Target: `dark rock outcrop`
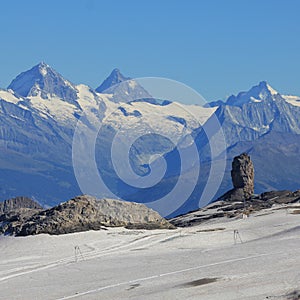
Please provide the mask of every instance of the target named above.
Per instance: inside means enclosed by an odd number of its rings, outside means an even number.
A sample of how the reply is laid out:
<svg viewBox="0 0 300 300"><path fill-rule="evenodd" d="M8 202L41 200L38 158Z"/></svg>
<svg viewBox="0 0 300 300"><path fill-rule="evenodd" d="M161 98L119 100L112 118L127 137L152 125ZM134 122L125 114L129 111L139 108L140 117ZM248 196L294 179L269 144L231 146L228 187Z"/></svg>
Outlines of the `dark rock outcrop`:
<svg viewBox="0 0 300 300"><path fill-rule="evenodd" d="M10 199L3 201L5 202L0 202L0 215L3 214L8 213L12 211L17 211L15 210L25 208L30 209L42 209L42 208L38 203L34 201L29 198L25 197L17 197L15 198Z"/></svg>
<svg viewBox="0 0 300 300"><path fill-rule="evenodd" d="M176 226L180 227L193 226L198 225L209 220L220 218L229 218L242 217L243 214L249 215L250 214L259 211L263 209L271 208L274 204L279 205L286 205L281 207L284 209L289 204L293 204L294 209L299 209L300 207L297 203L300 203L300 190L294 192L288 191L276 191L266 192L245 201L234 200L228 201L219 201L212 203L206 207L198 210L169 220L170 223Z"/></svg>
<svg viewBox="0 0 300 300"><path fill-rule="evenodd" d="M234 157L232 164L232 168L231 173L232 181L234 188L223 195L217 200L232 201L237 200L241 201L250 198L254 193L254 167L249 155L243 152L241 155Z"/></svg>
<svg viewBox="0 0 300 300"><path fill-rule="evenodd" d="M99 230L106 227L117 227L122 226L130 228L151 229L173 229L173 226L156 212L141 204L110 199L106 199L98 200L92 196L83 195L70 200L52 208L37 213L24 220L11 220L5 232L7 234L22 236L33 235L42 233L53 234L61 234L92 230Z"/></svg>
<svg viewBox="0 0 300 300"><path fill-rule="evenodd" d="M264 209L270 208L275 204L279 204L300 203L300 190L293 192L285 190L281 191L275 191L265 192L254 197L254 166L248 154L244 153L233 158L231 174L234 188L206 207L169 220L173 225L181 227L196 225L200 224L208 220L225 217L226 218L231 218L249 214Z"/></svg>
<svg viewBox="0 0 300 300"><path fill-rule="evenodd" d="M6 200L0 203L0 234L9 232L13 232L15 227L19 227L22 223L33 215L39 212L43 209L39 204L29 198L25 197L17 197L10 199Z"/></svg>
<svg viewBox="0 0 300 300"><path fill-rule="evenodd" d="M254 167L249 155L245 153L241 154L241 155L234 157L234 159L232 163L232 167L231 174L234 189L242 189L244 194L245 198L249 198L254 192Z"/></svg>

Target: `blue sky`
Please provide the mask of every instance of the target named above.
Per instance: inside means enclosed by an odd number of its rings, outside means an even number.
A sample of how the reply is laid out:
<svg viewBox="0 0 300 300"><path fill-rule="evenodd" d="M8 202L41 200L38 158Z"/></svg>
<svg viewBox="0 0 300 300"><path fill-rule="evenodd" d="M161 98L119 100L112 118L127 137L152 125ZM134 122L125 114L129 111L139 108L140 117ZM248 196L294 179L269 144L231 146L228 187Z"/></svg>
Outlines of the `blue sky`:
<svg viewBox="0 0 300 300"><path fill-rule="evenodd" d="M183 82L198 91L208 100L216 100L249 88L260 81L265 80L282 93L300 94L300 1L294 0L248 0L207 1L195 0L186 1L166 0L137 1L65 0L38 1L32 0L0 1L1 14L0 23L1 32L0 71L0 86L5 88L16 75L41 61L47 62L65 77L75 83L84 83L96 88L114 67L118 67L126 76L135 77L155 76L165 77Z"/></svg>

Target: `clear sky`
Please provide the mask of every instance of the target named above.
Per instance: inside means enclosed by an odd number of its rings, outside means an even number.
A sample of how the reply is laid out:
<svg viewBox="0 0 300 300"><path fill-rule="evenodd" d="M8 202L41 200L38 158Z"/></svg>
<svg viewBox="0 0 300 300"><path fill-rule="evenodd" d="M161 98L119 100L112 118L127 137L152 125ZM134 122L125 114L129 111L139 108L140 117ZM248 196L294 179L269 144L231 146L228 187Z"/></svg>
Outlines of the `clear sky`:
<svg viewBox="0 0 300 300"><path fill-rule="evenodd" d="M140 77L152 76L165 77L183 82L198 91L208 100L216 100L249 88L260 81L265 80L281 93L300 94L300 1L294 0L202 0L126 0L103 1L99 0L12 0L8 1L0 0L1 17L0 22L1 33L0 54L0 87L5 88L16 75L41 61L45 61L72 82L87 84L96 88L116 66L125 76Z"/></svg>

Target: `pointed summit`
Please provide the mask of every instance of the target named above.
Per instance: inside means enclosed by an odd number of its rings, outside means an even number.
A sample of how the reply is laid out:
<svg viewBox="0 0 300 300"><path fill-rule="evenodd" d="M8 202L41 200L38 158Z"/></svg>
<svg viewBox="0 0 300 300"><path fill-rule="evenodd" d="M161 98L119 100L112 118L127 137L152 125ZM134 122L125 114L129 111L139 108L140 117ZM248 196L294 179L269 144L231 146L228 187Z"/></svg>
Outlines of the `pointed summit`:
<svg viewBox="0 0 300 300"><path fill-rule="evenodd" d="M273 95L279 94L278 93L278 92L270 86L267 82L268 81L262 81L256 86L252 87L252 89L255 88L260 89L262 91L267 91L271 93Z"/></svg>
<svg viewBox="0 0 300 300"><path fill-rule="evenodd" d="M23 97L28 97L39 96L44 99L50 98L54 96L73 104L76 104L77 94L77 90L69 81L65 79L57 72L44 62L43 61L29 70L23 72L14 79L7 88L12 90L17 94Z"/></svg>
<svg viewBox="0 0 300 300"><path fill-rule="evenodd" d="M269 99L275 100L276 96L280 94L274 89L265 81L261 81L258 85L252 87L249 91L245 92L240 92L237 96L233 95L228 98L226 102L227 105L237 106L241 106L244 104L254 102L260 102L265 101Z"/></svg>
<svg viewBox="0 0 300 300"><path fill-rule="evenodd" d="M122 74L118 68L115 68L111 73L96 90L97 92L102 93L106 90L107 90L114 86L115 85L127 80L129 80L132 78L126 77Z"/></svg>
<svg viewBox="0 0 300 300"><path fill-rule="evenodd" d="M122 102L126 102L144 99L152 98L150 94L136 81L130 77L126 77L121 73L119 69L115 68L111 73L104 81L96 90L98 93L102 93L113 94L112 101L117 102L115 103Z"/></svg>

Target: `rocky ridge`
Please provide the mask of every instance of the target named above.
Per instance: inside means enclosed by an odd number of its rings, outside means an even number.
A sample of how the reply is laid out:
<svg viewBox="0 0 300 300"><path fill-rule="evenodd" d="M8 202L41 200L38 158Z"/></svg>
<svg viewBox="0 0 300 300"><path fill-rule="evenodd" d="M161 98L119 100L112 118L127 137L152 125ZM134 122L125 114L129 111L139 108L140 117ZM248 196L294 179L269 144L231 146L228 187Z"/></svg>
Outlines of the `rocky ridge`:
<svg viewBox="0 0 300 300"><path fill-rule="evenodd" d="M8 214L0 216L0 232L11 235L22 236L32 235L44 233L51 234L63 234L91 230L99 230L108 227L124 227L132 229L136 228L141 229L171 229L176 228L163 218L156 212L148 208L144 204L132 203L110 199L103 199L99 200L91 196L83 195L60 204L50 209L36 211L36 209L23 208L17 211L12 211Z"/></svg>
<svg viewBox="0 0 300 300"><path fill-rule="evenodd" d="M20 209L33 209L38 210L42 209L42 206L41 206L36 202L26 197L16 197L11 199L10 199L3 201L5 202L0 202L0 214L3 214Z"/></svg>
<svg viewBox="0 0 300 300"><path fill-rule="evenodd" d="M170 219L169 222L175 226L180 227L196 226L214 219L225 218L227 219L248 217L249 215L262 210L270 208L277 205L279 209L286 209L290 208L295 215L300 209L300 189L294 192L286 190L287 191L274 191L262 193L247 200L244 205L243 201L237 200L220 200L212 203L204 208Z"/></svg>
<svg viewBox="0 0 300 300"><path fill-rule="evenodd" d="M297 203L300 203L300 189L294 192L286 190L265 192L258 195L254 195L254 167L249 155L245 153L233 158L231 175L234 188L223 195L214 202L207 206L198 210L179 216L169 220L174 226L183 227L197 225L210 220L218 218L225 218L246 217L253 213L261 210L270 208L275 205L279 205L283 210L289 206L297 211L300 207Z"/></svg>

